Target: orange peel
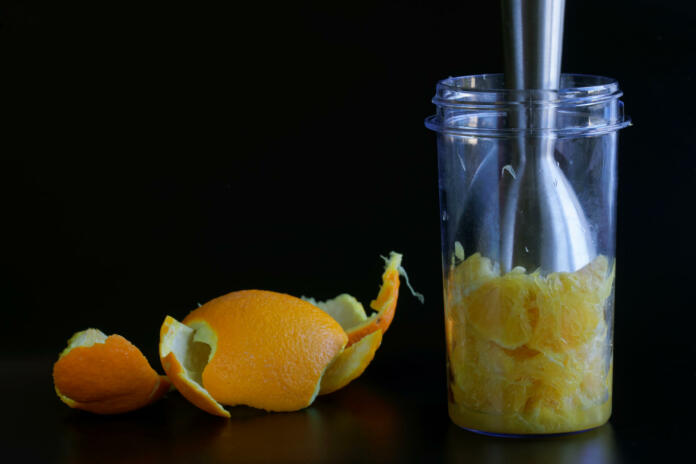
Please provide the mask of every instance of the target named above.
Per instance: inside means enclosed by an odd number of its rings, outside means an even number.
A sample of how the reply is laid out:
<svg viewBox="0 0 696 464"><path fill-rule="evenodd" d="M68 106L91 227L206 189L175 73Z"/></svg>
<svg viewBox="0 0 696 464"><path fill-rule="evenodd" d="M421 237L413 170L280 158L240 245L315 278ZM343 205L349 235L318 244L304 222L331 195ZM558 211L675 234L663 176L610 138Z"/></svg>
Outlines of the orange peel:
<svg viewBox="0 0 696 464"><path fill-rule="evenodd" d="M243 290L219 297L194 310L180 324L168 316L161 329L160 357L165 370L181 393L195 405L213 414L229 416L222 406L245 405L270 411L295 411L309 406L317 396L323 375L328 366L343 350L348 340L347 335L335 320L315 306L301 299L285 294L261 290Z"/></svg>
<svg viewBox="0 0 696 464"><path fill-rule="evenodd" d="M196 406L211 414L223 417L230 417L229 412L221 405L202 387L200 377L206 360L202 356L206 349L200 346L200 342L193 341L194 330L167 315L160 331L160 356L163 367L171 382L182 395ZM199 344L198 349L192 348L194 344Z"/></svg>
<svg viewBox="0 0 696 464"><path fill-rule="evenodd" d="M308 300L326 312L339 322L346 332L349 338L348 347L357 342L367 335L378 330L386 332L394 317L399 292L400 282L399 274L404 271L401 265L402 255L392 251L389 258L385 259L386 263L379 292L375 300L371 301L370 306L375 312L370 316L366 315L362 305L352 296L345 294L340 295L333 299L325 301Z"/></svg>
<svg viewBox="0 0 696 464"><path fill-rule="evenodd" d="M152 368L140 350L120 335L107 336L97 329L89 329L75 333L71 338L53 368L53 375L55 390L59 398L70 407L100 414L117 414L135 410L157 401L169 391L171 384L167 377L159 375Z"/></svg>
<svg viewBox="0 0 696 464"><path fill-rule="evenodd" d="M394 316L400 282L399 275L405 272L401 266L402 255L392 252L386 264L377 298L369 306L376 312L368 317L361 303L346 293L331 300L319 302L310 298L298 298L285 294L262 290L242 290L221 296L194 310L180 322L167 315L160 332L160 358L165 371L181 394L198 407L212 414L224 417L231 416L224 406L245 405L270 411L292 411L306 408L320 395L328 394L342 388L362 374L373 359Z"/></svg>
<svg viewBox="0 0 696 464"><path fill-rule="evenodd" d="M367 335L343 351L328 367L322 379L319 394L322 395L331 393L344 387L362 374L373 359L375 354L381 343L382 339L382 331L379 329Z"/></svg>

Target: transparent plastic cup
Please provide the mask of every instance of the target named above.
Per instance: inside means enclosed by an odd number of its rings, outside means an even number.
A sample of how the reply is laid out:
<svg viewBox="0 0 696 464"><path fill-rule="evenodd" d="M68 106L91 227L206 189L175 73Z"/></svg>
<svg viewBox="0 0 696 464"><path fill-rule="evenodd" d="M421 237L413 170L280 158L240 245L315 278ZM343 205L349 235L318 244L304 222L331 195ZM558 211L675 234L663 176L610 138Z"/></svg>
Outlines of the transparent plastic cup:
<svg viewBox="0 0 696 464"><path fill-rule="evenodd" d="M617 131L628 125L617 81L605 77L562 74L560 90L504 90L502 74L454 77L439 82L433 102L438 106L436 114L426 119L426 126L437 132L443 276L450 418L459 426L474 431L499 435L557 434L587 430L604 424L610 418L612 390L617 164Z"/></svg>

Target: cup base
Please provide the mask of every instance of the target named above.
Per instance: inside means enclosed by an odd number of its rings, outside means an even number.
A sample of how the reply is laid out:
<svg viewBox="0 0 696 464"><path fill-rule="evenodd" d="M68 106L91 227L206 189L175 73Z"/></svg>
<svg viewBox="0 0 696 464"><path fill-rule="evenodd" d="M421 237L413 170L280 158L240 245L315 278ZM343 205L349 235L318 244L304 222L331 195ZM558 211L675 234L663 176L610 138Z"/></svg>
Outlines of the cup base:
<svg viewBox="0 0 696 464"><path fill-rule="evenodd" d="M538 417L528 416L521 416L517 414L491 414L472 410L462 405L449 402L448 407L449 416L453 423L466 430L476 433L491 436L510 437L556 436L584 432L604 425L610 419L612 404L610 397L603 403L583 410L565 411L565 416L559 416L557 411L551 419L542 420Z"/></svg>
<svg viewBox="0 0 696 464"><path fill-rule="evenodd" d="M480 435L499 438L527 439L542 438L550 438L557 437L580 434L586 432L599 428L601 425L577 431L573 431L557 433L543 434L511 434L490 432L464 427L452 422L461 429Z"/></svg>

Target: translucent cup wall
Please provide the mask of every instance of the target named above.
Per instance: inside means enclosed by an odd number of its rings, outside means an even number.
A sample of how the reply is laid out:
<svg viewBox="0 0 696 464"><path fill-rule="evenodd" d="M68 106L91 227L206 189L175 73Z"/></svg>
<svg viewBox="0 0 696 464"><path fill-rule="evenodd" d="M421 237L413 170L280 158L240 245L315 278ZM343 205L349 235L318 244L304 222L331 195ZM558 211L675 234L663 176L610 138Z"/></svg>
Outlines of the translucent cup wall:
<svg viewBox="0 0 696 464"><path fill-rule="evenodd" d="M564 433L594 428L606 422L611 414L613 306L615 257L617 130L627 125L616 81L596 76L562 75L562 91L502 91L502 75L482 75L446 79L439 83L436 96L437 114L427 119L426 125L437 132L443 271L450 417L456 424L475 431L508 435Z"/></svg>

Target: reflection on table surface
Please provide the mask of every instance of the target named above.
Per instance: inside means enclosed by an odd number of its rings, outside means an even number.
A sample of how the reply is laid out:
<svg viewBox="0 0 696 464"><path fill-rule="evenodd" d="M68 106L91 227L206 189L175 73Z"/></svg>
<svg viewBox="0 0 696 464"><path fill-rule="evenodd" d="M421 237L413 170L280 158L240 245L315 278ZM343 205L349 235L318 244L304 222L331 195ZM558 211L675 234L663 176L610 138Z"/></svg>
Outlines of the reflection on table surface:
<svg viewBox="0 0 696 464"><path fill-rule="evenodd" d="M70 410L65 417L67 463L92 463L97 455L102 463L118 462L147 463L166 461L173 462L290 462L405 462L426 456L443 462L524 463L602 464L619 461L613 430L610 424L587 432L563 436L524 438L499 438L480 435L464 430L449 422L445 413L404 408L387 394L357 382L348 389L319 399L311 408L291 413L270 413L245 407L230 408L231 419L216 418L199 410L175 393L165 400L141 411L121 416L101 417Z"/></svg>
<svg viewBox="0 0 696 464"><path fill-rule="evenodd" d="M322 398L308 409L289 413L270 413L246 407L229 408L232 416L229 420L212 416L199 410L175 393L165 400L141 411L121 416L101 417L70 410L66 422L68 432L67 448L68 463L94 463L96 455L102 463L118 462L149 463L167 460L173 462L223 462L232 459L236 462L329 462L338 459L385 461L397 459L400 453L399 434L400 420L398 410L388 399L359 384L355 384L348 390Z"/></svg>
<svg viewBox="0 0 696 464"><path fill-rule="evenodd" d="M598 464L613 463L619 461L618 451L612 427L609 423L596 429L580 433L556 436L525 438L504 438L487 436L471 432L450 424L447 436L447 462L454 463L465 462L510 464L511 462L536 464L551 463L576 464Z"/></svg>
<svg viewBox="0 0 696 464"><path fill-rule="evenodd" d="M385 374L375 382L361 378L340 391L318 398L312 406L304 410L290 413L270 413L246 407L229 408L232 417L228 420L204 413L174 391L161 401L135 412L116 416L100 416L71 409L58 400L51 386L50 371L53 358L9 365L4 380L23 378L23 382L5 382L8 397L17 399L6 404L7 430L4 435L9 446L10 462L93 463L134 463L291 462L435 462L530 463L599 464L620 461L617 442L622 443L621 458L627 444L615 438L615 430L609 425L579 434L554 437L512 439L483 436L459 428L448 419L445 381L435 382L435 374L419 365L405 378L403 369L389 370L386 363ZM642 438L649 440L657 433L652 430Z"/></svg>

